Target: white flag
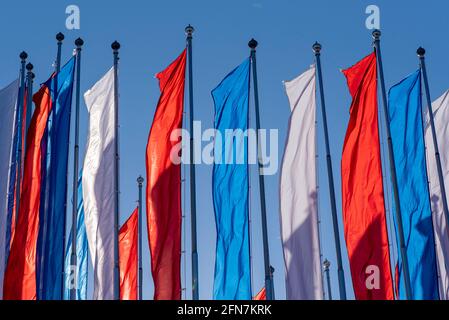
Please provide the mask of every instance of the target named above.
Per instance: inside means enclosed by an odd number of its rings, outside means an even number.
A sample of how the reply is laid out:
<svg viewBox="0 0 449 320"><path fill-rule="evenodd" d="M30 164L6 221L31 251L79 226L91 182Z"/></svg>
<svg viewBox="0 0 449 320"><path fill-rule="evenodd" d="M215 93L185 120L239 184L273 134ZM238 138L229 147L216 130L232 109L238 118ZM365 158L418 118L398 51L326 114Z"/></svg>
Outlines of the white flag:
<svg viewBox="0 0 449 320"><path fill-rule="evenodd" d="M282 166L280 189L281 226L286 275L287 300L323 300L323 290L318 223L316 163L316 92L315 69L313 65L309 70L295 79L285 83L286 92L288 96L292 112L290 120L289 133Z"/></svg>
<svg viewBox="0 0 449 320"><path fill-rule="evenodd" d="M8 199L10 175L10 168L13 152L14 125L18 96L19 81L17 80L0 91L0 175L0 301L3 297L3 284L6 260L5 262L6 249L9 247L9 242L6 237L6 233L8 210Z"/></svg>
<svg viewBox="0 0 449 320"><path fill-rule="evenodd" d="M89 114L89 129L86 153L82 178L82 182L85 216L85 222L91 257L94 269L94 300L114 300L114 259L115 241L114 231L115 197L115 153L114 146L116 137L114 123L115 114L114 107L114 69L112 69L84 95L85 100Z"/></svg>
<svg viewBox="0 0 449 320"><path fill-rule="evenodd" d="M440 189L440 186L432 134L429 115L426 106L425 119L425 138L427 157L427 164L428 176L430 184L430 196L434 229L436 250L439 279L439 291L441 300L449 300L449 253L449 236L446 218L444 213ZM440 155L447 200L449 200L449 103L449 90L432 104L434 116L434 120Z"/></svg>

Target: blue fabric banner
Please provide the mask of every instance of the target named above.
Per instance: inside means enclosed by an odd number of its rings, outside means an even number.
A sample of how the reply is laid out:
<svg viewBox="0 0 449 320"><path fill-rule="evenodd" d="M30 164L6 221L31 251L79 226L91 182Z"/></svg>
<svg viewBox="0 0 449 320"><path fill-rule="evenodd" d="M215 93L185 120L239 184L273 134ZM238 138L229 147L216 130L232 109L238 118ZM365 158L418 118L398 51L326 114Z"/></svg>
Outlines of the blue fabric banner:
<svg viewBox="0 0 449 320"><path fill-rule="evenodd" d="M70 300L70 289L74 284L76 287L76 300L87 300L88 263L88 245L86 229L84 219L83 197L82 186L82 179L81 174L78 180L78 192L77 219L76 250L77 260L77 267L75 270L71 265L72 239L73 235L70 231L65 258L65 271L64 276L65 280L64 293L64 300ZM74 277L74 270L76 273L76 277Z"/></svg>
<svg viewBox="0 0 449 320"><path fill-rule="evenodd" d="M215 107L215 127L216 131L214 155L215 161L213 172L213 198L216 222L217 237L214 288L214 299L221 300L251 300L250 252L249 235L249 214L248 191L249 187L247 143L244 139L243 134L231 136L226 132L240 130L242 133L248 129L249 87L250 60L248 59L226 77L217 88L212 91Z"/></svg>
<svg viewBox="0 0 449 320"><path fill-rule="evenodd" d="M43 176L45 181L42 196L41 209L37 258L37 295L39 300L61 300L63 296L64 244L67 187L67 174L72 96L74 78L75 56L46 84L51 92L53 104L47 127L47 143L42 148L47 150L46 162L43 167L47 169Z"/></svg>
<svg viewBox="0 0 449 320"><path fill-rule="evenodd" d="M412 299L417 300L431 300L439 298L437 276L434 235L429 195L422 117L421 74L419 70L390 89L389 96L389 116L399 191L400 204L410 275ZM402 268L402 261L399 260L397 273L399 276L397 280L400 299L406 299ZM395 222L397 231L397 220Z"/></svg>

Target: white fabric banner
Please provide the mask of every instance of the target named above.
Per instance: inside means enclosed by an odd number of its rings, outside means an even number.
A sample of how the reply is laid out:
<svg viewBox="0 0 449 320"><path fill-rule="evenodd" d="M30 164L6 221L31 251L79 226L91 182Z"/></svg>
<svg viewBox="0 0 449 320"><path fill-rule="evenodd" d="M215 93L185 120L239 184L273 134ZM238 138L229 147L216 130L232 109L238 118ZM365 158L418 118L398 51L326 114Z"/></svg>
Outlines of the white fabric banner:
<svg viewBox="0 0 449 320"><path fill-rule="evenodd" d="M323 287L321 267L320 246L318 223L317 193L316 156L316 90L315 69L313 65L309 70L295 79L285 83L286 92L289 100L292 113L290 119L289 132L282 167L280 187L281 228L286 274L287 300L323 300Z"/></svg>
<svg viewBox="0 0 449 320"><path fill-rule="evenodd" d="M114 150L115 138L114 119L115 115L114 106L114 70L112 69L84 95L85 100L89 114L89 127L87 147L82 178L82 182L85 216L85 221L90 253L94 270L94 300L114 300L114 232L115 192L114 188L115 182L115 154Z"/></svg>
<svg viewBox="0 0 449 320"><path fill-rule="evenodd" d="M439 277L439 291L441 300L449 300L449 277L448 273L449 263L449 236L446 218L443 209L440 186L434 147L429 115L426 104L425 109L425 138L427 157L427 164L428 176L430 184L429 188L434 228L438 271ZM432 104L433 109L435 126L442 167L447 200L449 200L449 103L449 89Z"/></svg>
<svg viewBox="0 0 449 320"><path fill-rule="evenodd" d="M0 301L3 297L3 284L6 260L5 262L6 249L9 244L6 238L6 233L8 209L8 196L10 176L10 169L13 143L15 117L18 98L19 80L16 80L0 91L0 175Z"/></svg>

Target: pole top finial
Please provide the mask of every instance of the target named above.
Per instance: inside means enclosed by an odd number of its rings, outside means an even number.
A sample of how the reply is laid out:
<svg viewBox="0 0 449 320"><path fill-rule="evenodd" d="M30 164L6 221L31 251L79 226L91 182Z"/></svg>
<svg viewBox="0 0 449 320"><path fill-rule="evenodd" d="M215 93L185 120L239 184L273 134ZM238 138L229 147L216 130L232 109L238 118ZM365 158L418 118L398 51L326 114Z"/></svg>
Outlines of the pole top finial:
<svg viewBox="0 0 449 320"><path fill-rule="evenodd" d="M249 41L248 46L253 50L255 50L257 48L258 44L258 42L253 38Z"/></svg>
<svg viewBox="0 0 449 320"><path fill-rule="evenodd" d="M328 270L329 270L331 264L329 260L325 259L323 263L323 266L325 271Z"/></svg>
<svg viewBox="0 0 449 320"><path fill-rule="evenodd" d="M138 184L141 185L144 183L144 178L141 176L139 176L137 180Z"/></svg>
<svg viewBox="0 0 449 320"><path fill-rule="evenodd" d="M185 29L185 32L188 37L192 37L193 34L195 30L194 27L189 24Z"/></svg>
<svg viewBox="0 0 449 320"><path fill-rule="evenodd" d="M22 51L19 56L21 60L26 60L28 58L28 54L24 51Z"/></svg>
<svg viewBox="0 0 449 320"><path fill-rule="evenodd" d="M317 42L315 42L312 47L315 54L320 54L320 52L322 48L321 44Z"/></svg>
<svg viewBox="0 0 449 320"><path fill-rule="evenodd" d="M118 41L114 41L111 45L111 47L115 52L119 50L121 47L120 43Z"/></svg>
<svg viewBox="0 0 449 320"><path fill-rule="evenodd" d="M420 47L417 49L417 55L421 58L423 58L426 52L426 50L424 48Z"/></svg>
<svg viewBox="0 0 449 320"><path fill-rule="evenodd" d="M75 41L75 46L76 44L77 48L81 48L83 46L84 42L81 38L77 38Z"/></svg>
<svg viewBox="0 0 449 320"><path fill-rule="evenodd" d="M62 42L65 38L64 34L60 32L56 35L56 39L58 42Z"/></svg>
<svg viewBox="0 0 449 320"><path fill-rule="evenodd" d="M29 63L26 65L26 68L29 73L30 72L32 71L34 67L33 64Z"/></svg>
<svg viewBox="0 0 449 320"><path fill-rule="evenodd" d="M379 40L381 35L381 31L377 29L375 29L372 33L372 35L374 39L375 40Z"/></svg>

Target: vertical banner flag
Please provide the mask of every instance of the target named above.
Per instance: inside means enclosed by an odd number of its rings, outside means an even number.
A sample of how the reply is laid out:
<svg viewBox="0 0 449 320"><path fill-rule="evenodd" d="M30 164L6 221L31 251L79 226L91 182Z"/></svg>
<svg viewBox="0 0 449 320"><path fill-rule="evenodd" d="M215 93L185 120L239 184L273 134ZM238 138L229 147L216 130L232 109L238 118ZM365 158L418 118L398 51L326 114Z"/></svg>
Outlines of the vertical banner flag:
<svg viewBox="0 0 449 320"><path fill-rule="evenodd" d="M266 300L266 288L264 288L252 299L255 300Z"/></svg>
<svg viewBox="0 0 449 320"><path fill-rule="evenodd" d="M74 78L75 57L73 57L60 71L55 77L54 84L50 89L54 103L47 126L47 140L42 143L47 143L46 148L48 152L46 156L46 182L48 189L47 202L42 206L44 211L40 220L37 257L37 272L38 300L61 300L63 296L64 247L65 223L67 191L67 173L69 148L71 108Z"/></svg>
<svg viewBox="0 0 449 320"><path fill-rule="evenodd" d="M0 173L0 261L0 301L3 296L3 283L5 268L10 247L10 242L7 234L11 221L9 216L8 203L9 197L13 197L13 194L9 194L9 185L13 180L10 174L13 164L14 155L13 148L13 140L15 133L15 123L18 95L19 81L15 80L6 87L0 90Z"/></svg>
<svg viewBox="0 0 449 320"><path fill-rule="evenodd" d="M249 233L249 208L248 195L249 191L248 162L247 144L244 134L248 128L249 100L250 59L246 59L242 64L235 69L212 91L215 107L215 125L216 133L214 149L215 163L213 170L213 199L216 222L217 237L214 288L214 300L252 300L251 287L250 252Z"/></svg>
<svg viewBox="0 0 449 320"><path fill-rule="evenodd" d="M289 122L289 132L282 166L280 188L280 207L281 233L283 245L286 276L287 300L323 300L323 294L319 233L318 224L316 155L316 92L315 65L295 79L284 83L291 110L291 116Z"/></svg>
<svg viewBox="0 0 449 320"><path fill-rule="evenodd" d="M389 117L399 190L400 203L402 214L403 226L411 282L412 300L433 300L439 298L434 235L427 180L423 124L422 119L421 84L421 72L419 70L391 88L389 94ZM405 299L405 288L402 276L402 261L400 259L398 267L399 299Z"/></svg>
<svg viewBox="0 0 449 320"><path fill-rule="evenodd" d="M41 181L45 173L43 165L43 159L45 159L45 152L42 147L42 143L47 127L48 119L54 104L52 91L54 87L55 76L52 76L47 82L42 85L40 89L33 97L36 109L32 118L27 135L25 163L20 204L19 218L17 222L15 235L12 244L5 274L4 285L4 300L34 300L37 298L36 273L36 259L37 243L39 228L39 215L41 207Z"/></svg>
<svg viewBox="0 0 449 320"><path fill-rule="evenodd" d="M120 300L137 300L137 284L138 262L138 233L137 229L138 225L138 207L130 217L125 224L121 227L118 238L119 244L119 257L120 279Z"/></svg>
<svg viewBox="0 0 449 320"><path fill-rule="evenodd" d="M64 278L65 276L64 300L70 300L70 290L74 284L76 287L76 300L87 300L88 267L88 244L85 223L84 205L83 201L82 186L82 179L81 174L78 180L78 191L77 218L76 247L77 265L75 270L71 264L72 242L73 235L70 231L65 258L65 271Z"/></svg>
<svg viewBox="0 0 449 320"><path fill-rule="evenodd" d="M350 117L343 150L341 169L342 179L342 194L344 229L355 296L357 300L393 300L394 298L390 261L389 245L387 231L379 136L377 92L377 75L376 54L372 53L350 68L342 72L346 77L349 90L353 99L350 110ZM373 273L379 277L372 277Z"/></svg>
<svg viewBox="0 0 449 320"><path fill-rule="evenodd" d="M151 252L152 273L155 287L154 300L181 300L181 281L180 277L181 259L181 169L180 163L174 163L172 157L180 141L177 137L173 138L177 130L182 128L182 119L184 103L186 56L185 49L180 56L166 69L157 75L159 83L161 94L154 117L149 136L146 153L147 187L146 193L147 209L147 224L149 241Z"/></svg>
<svg viewBox="0 0 449 320"><path fill-rule="evenodd" d="M114 144L116 138L114 120L115 116L114 101L114 71L112 67L93 87L84 94L85 101L89 114L89 126L87 146L82 177L82 184L87 235L94 272L94 292L93 299L98 300L114 300L114 232L114 206L115 200L114 177L115 157Z"/></svg>
<svg viewBox="0 0 449 320"><path fill-rule="evenodd" d="M430 198L433 215L433 223L435 238L437 262L439 278L439 295L441 300L449 300L449 232L447 223L443 208L442 199L435 155L435 151L430 123L430 120L427 107L425 110L425 141L427 156L427 164L428 176L430 184ZM438 138L439 149L445 184L447 193L449 189L449 89L432 104L435 127ZM446 194L447 198L449 198L449 194Z"/></svg>

